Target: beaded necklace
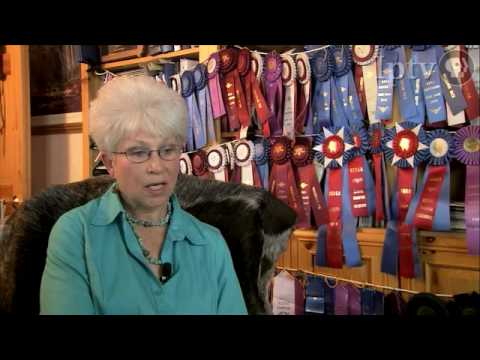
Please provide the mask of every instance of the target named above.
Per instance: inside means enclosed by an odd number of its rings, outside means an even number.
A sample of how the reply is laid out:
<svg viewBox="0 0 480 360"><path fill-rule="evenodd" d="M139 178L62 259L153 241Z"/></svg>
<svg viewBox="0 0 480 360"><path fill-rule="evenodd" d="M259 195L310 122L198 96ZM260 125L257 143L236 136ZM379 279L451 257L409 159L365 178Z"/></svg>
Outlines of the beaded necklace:
<svg viewBox="0 0 480 360"><path fill-rule="evenodd" d="M160 257L156 258L150 255L150 251L145 248L143 241L136 231L134 225L139 224L145 227L155 227L166 226L170 220L171 212L171 205L169 201L167 204L167 212L166 216L157 223L154 222L137 219L132 216L126 212L126 218L128 222L131 226L133 232L141 248L143 254L146 259L150 264L157 265L162 265Z"/></svg>

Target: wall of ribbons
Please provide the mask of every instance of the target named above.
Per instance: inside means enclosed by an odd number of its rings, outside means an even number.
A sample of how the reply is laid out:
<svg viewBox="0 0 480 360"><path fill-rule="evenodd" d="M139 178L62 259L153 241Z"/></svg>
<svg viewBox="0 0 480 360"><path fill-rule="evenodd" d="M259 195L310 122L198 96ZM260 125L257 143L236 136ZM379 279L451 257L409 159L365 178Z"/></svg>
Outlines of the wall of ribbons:
<svg viewBox="0 0 480 360"><path fill-rule="evenodd" d="M478 181L480 175L479 46L449 45L305 45L303 51L279 53L275 50L265 53L238 46L227 47L211 55L207 61L169 77L166 83L185 98L189 114L187 143L179 163L182 173L208 179L241 183L265 189L294 209L297 215L297 229L317 229L317 265L335 268L360 266L362 262L356 235L357 227L386 227L382 261L382 272L415 279L420 273L415 230L451 231L456 230L466 231L468 253L474 256L480 255L480 191ZM456 199L451 199L451 188L455 182ZM215 127L221 127L222 138L217 137ZM460 176L452 176L452 169L460 170Z"/></svg>

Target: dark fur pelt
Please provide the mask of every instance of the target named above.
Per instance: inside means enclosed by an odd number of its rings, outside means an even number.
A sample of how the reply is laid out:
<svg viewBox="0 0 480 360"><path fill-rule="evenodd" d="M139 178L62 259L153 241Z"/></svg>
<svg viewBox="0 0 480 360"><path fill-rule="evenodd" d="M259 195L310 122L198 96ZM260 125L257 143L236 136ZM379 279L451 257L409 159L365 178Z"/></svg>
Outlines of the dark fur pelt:
<svg viewBox="0 0 480 360"><path fill-rule="evenodd" d="M267 192L253 187L208 180L202 180L192 176L180 176L177 183L176 193L182 207L200 220L219 228L228 244L248 309L250 314L267 314L272 312L268 299L267 285L274 272L274 265L279 255L285 250L295 219L295 212ZM62 214L71 209L80 206L104 193L114 180L108 176L99 176L75 183L54 186L25 202L7 221L8 233L0 243L0 312L9 313L38 314L39 310L39 293L41 277L45 265L48 236L53 225Z"/></svg>

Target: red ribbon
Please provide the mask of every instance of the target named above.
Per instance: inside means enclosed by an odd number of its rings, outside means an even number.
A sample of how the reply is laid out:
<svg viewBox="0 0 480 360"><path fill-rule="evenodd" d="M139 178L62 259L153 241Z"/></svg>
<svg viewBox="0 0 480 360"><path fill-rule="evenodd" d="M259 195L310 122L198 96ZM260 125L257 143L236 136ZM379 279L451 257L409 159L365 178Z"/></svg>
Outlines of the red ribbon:
<svg viewBox="0 0 480 360"><path fill-rule="evenodd" d="M342 171L341 167L336 169L329 169L328 184L328 206L329 222L327 228L326 251L326 260L327 266L334 268L342 268L343 264L343 251L341 237L342 224L341 223L342 191Z"/></svg>
<svg viewBox="0 0 480 360"><path fill-rule="evenodd" d="M226 103L229 125L229 130L234 131L239 130L240 126L247 127L250 125L250 118L239 74L237 67L234 68L234 69L223 75L222 82L222 88L223 98Z"/></svg>
<svg viewBox="0 0 480 360"><path fill-rule="evenodd" d="M317 227L328 222L328 213L323 194L315 172L315 170L312 164L308 164L304 166L297 167L297 171L299 180L298 183L305 212L307 227L310 227L311 223L311 213L313 212L315 223Z"/></svg>
<svg viewBox="0 0 480 360"><path fill-rule="evenodd" d="M375 215L376 221L380 221L384 219L385 215L384 214L383 202L382 179L382 161L383 153L372 153L374 167L375 183Z"/></svg>
<svg viewBox="0 0 480 360"><path fill-rule="evenodd" d="M409 206L413 197L414 172L414 168L398 168L398 204L399 208L398 217L399 226L398 230L399 242L399 272L400 276L408 278L414 278L415 276L414 268L413 245L412 234L414 226L404 223Z"/></svg>
<svg viewBox="0 0 480 360"><path fill-rule="evenodd" d="M367 106L366 95L364 86L364 82L362 66L356 64L354 68L355 80L355 85L357 90L358 96L359 101L362 114L365 116L367 111Z"/></svg>
<svg viewBox="0 0 480 360"><path fill-rule="evenodd" d="M357 156L348 163L349 179L350 189L350 193L352 208L352 213L354 217L361 216L368 216L367 193L366 193L364 172L363 165L362 156Z"/></svg>
<svg viewBox="0 0 480 360"><path fill-rule="evenodd" d="M479 116L480 111L479 108L479 99L471 73L468 64L467 48L464 45L460 45L460 62L461 66L460 77L460 82L461 80L463 94L468 106L465 110L466 116L468 120L472 120Z"/></svg>
<svg viewBox="0 0 480 360"><path fill-rule="evenodd" d="M427 179L416 210L413 224L419 229L431 230L439 196L441 189L447 170L446 166L429 166L426 173Z"/></svg>
<svg viewBox="0 0 480 360"><path fill-rule="evenodd" d="M270 192L279 199L283 201L291 207L297 214L297 221L296 223L298 227L307 227L307 221L303 206L302 207L301 199L296 186L296 182L292 166L289 159L285 164L279 164L273 163L269 184Z"/></svg>
<svg viewBox="0 0 480 360"><path fill-rule="evenodd" d="M257 116L260 121L262 128L262 133L264 137L270 137L270 133L269 120L272 115L269 109L266 101L260 88L260 86L252 69L250 69L246 75L242 80L244 85L246 102L250 113L251 108L255 108Z"/></svg>

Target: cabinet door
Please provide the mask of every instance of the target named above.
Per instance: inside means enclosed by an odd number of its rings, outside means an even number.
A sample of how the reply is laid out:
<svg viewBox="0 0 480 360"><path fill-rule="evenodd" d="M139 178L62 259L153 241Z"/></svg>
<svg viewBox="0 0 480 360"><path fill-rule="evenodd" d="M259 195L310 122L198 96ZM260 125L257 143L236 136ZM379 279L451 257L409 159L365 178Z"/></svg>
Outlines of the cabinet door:
<svg viewBox="0 0 480 360"><path fill-rule="evenodd" d="M387 274L381 272L381 258L383 246L384 233L384 229L359 229L357 233L357 237L360 248L363 265L362 266L351 268L345 266L341 269L334 269L327 267L320 267L315 265L316 243L316 232L298 230L294 232L290 242L290 248L296 251L295 256L289 255L293 262L297 261L298 269L316 273L330 275L342 278L349 279L381 285L394 287L398 287L398 277Z"/></svg>
<svg viewBox="0 0 480 360"><path fill-rule="evenodd" d="M465 235L462 233L458 234L454 233L433 233L422 232L419 236L419 250L423 274L417 279L409 279L401 278L401 286L404 288L424 292L422 291L440 294L452 294L450 295L475 291L480 293L480 257L467 254Z"/></svg>

